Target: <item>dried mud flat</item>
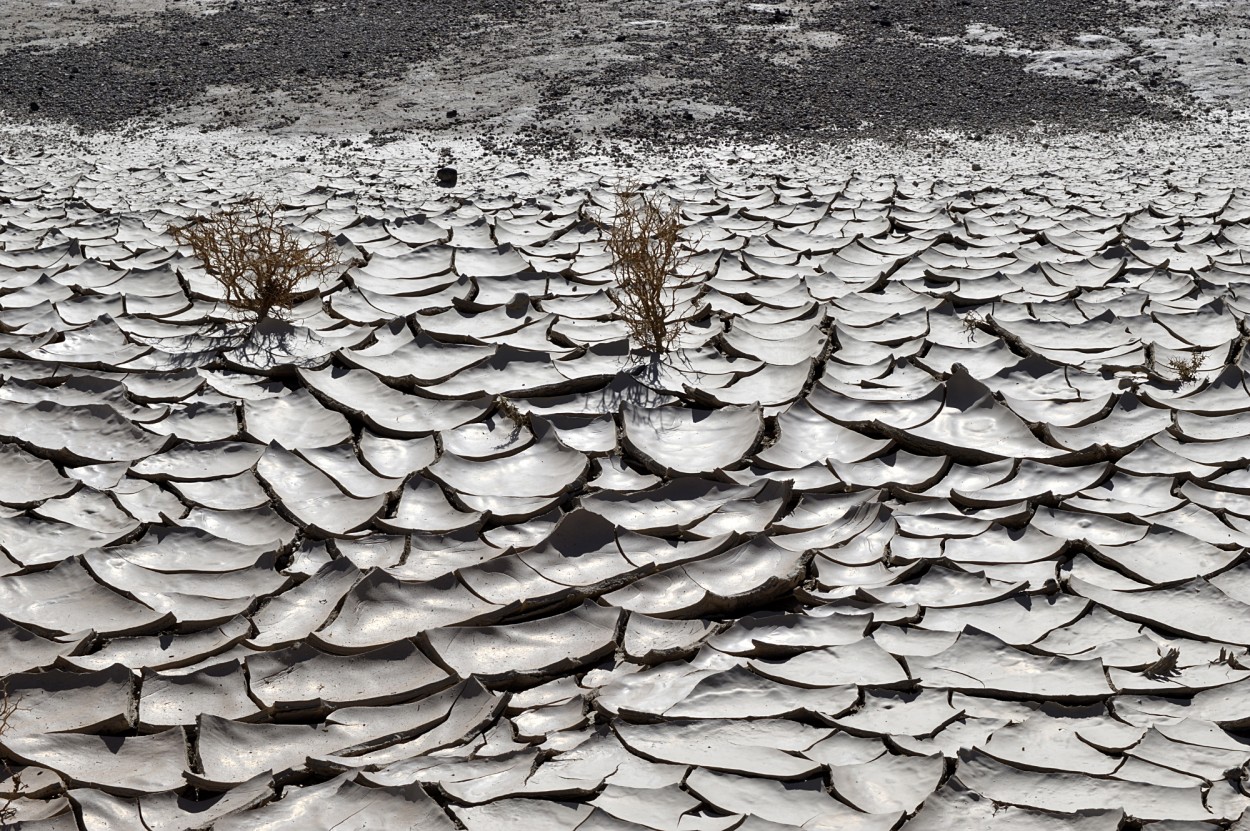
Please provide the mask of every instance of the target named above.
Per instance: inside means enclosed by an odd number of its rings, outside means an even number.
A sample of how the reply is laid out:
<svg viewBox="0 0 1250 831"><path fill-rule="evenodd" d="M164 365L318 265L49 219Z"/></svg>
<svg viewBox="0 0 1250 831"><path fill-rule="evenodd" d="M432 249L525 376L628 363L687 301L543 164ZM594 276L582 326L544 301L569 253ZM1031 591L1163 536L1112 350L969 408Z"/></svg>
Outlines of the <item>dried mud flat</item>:
<svg viewBox="0 0 1250 831"><path fill-rule="evenodd" d="M0 571L0 667L14 710L0 744L18 776L0 784L24 829L479 829L780 831L784 829L1250 829L1250 429L1250 297L1250 139L1237 5L839 3L809 4L437 4L184 2L7 6L0 60ZM333 234L345 266L285 322L248 331L167 225L251 192L278 198L291 224ZM651 183L679 202L694 247L685 294L697 311L673 353L657 361L633 351L606 292L614 284L602 230L623 181ZM456 187L437 187L432 171L451 162L461 173Z"/></svg>

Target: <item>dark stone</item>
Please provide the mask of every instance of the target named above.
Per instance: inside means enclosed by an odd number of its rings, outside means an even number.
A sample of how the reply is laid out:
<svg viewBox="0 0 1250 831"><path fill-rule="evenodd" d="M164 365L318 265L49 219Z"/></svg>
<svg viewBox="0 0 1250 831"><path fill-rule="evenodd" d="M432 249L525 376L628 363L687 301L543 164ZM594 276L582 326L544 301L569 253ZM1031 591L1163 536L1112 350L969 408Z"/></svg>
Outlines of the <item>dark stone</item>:
<svg viewBox="0 0 1250 831"><path fill-rule="evenodd" d="M441 167L436 174L436 178L439 185L443 187L454 187L458 180L458 173L456 169L452 167Z"/></svg>

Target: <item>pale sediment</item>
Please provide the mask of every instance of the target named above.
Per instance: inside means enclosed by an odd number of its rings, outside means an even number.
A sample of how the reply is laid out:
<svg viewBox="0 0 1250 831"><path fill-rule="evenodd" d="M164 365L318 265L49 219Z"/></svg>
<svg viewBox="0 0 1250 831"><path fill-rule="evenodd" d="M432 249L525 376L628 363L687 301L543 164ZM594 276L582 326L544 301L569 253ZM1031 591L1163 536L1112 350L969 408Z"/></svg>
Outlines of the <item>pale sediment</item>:
<svg viewBox="0 0 1250 831"><path fill-rule="evenodd" d="M358 148L353 178L276 161L236 136L231 164L123 160L143 151L84 139L122 164L26 156L5 163L0 283L3 548L4 673L17 710L0 745L38 788L14 804L32 827L94 826L268 828L311 815L326 829L349 817L393 827L663 828L990 827L1006 816L1029 827L1117 828L1124 817L1231 825L1250 802L1240 789L1250 598L1242 576L1250 517L1246 501L1244 281L1250 273L1250 196L1238 171L1202 170L1199 155L1172 173L1069 149L1066 175L997 168L943 179L941 157L927 175L834 173L768 148L726 150L702 172L676 173L658 186L679 202L699 251L688 266L694 315L672 354L656 363L633 352L610 299L602 227L624 174L604 159L512 175L463 149L466 176L449 192L398 144ZM215 283L164 229L227 194L280 190L291 223L333 233L349 267L283 325L238 331ZM774 151L788 176L761 175Z"/></svg>
<svg viewBox="0 0 1250 831"><path fill-rule="evenodd" d="M1150 828L1243 826L1250 715L1247 280L1250 276L1250 120L1235 57L1245 27L1234 8L1162 12L1128 5L1001 2L985 8L915 2L709 8L674 4L379 4L187 3L164 8L113 5L21 16L0 54L0 671L15 709L0 734L0 753L21 775L0 785L23 828L739 829ZM240 327L216 280L167 233L168 225L255 193L278 200L288 223L332 236L345 266L280 323ZM695 254L683 269L691 319L667 357L640 355L608 293L616 283L603 239L622 183L661 190L679 204Z"/></svg>

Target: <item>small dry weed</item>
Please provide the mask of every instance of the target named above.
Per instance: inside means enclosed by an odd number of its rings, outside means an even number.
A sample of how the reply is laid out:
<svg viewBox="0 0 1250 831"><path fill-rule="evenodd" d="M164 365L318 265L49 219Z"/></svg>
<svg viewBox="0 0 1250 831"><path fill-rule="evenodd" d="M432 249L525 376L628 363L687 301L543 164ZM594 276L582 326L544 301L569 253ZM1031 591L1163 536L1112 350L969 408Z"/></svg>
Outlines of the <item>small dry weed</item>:
<svg viewBox="0 0 1250 831"><path fill-rule="evenodd" d="M1143 669L1143 675L1147 678L1153 680L1165 680L1180 674L1178 668L1179 650L1175 648L1168 648L1164 654L1157 660Z"/></svg>
<svg viewBox="0 0 1250 831"><path fill-rule="evenodd" d="M1168 360L1165 365L1174 373L1182 384L1189 384L1195 382L1201 365L1201 355L1196 352L1184 359L1175 356Z"/></svg>
<svg viewBox="0 0 1250 831"><path fill-rule="evenodd" d="M985 318L976 311L970 311L961 317L962 328L969 341L973 340L977 332L986 322Z"/></svg>
<svg viewBox="0 0 1250 831"><path fill-rule="evenodd" d="M616 278L616 288L609 292L619 314L635 340L645 349L657 353L667 352L680 332L683 319L679 313L678 290L684 280L677 271L691 256L681 237L683 226L678 205L663 194L641 192L639 188L627 185L616 194L616 217L608 232L607 244Z"/></svg>
<svg viewBox="0 0 1250 831"><path fill-rule="evenodd" d="M169 229L177 243L188 245L207 270L223 287L227 304L248 316L253 323L281 316L309 291L309 286L319 286L338 264L338 256L330 234L323 233L319 242L308 244L298 230L283 222L277 205L255 196L235 206Z"/></svg>
<svg viewBox="0 0 1250 831"><path fill-rule="evenodd" d="M1210 663L1216 665L1225 665L1235 669L1244 670L1248 668L1241 659L1245 657L1248 651L1244 651L1241 653L1234 652L1222 646L1219 656Z"/></svg>

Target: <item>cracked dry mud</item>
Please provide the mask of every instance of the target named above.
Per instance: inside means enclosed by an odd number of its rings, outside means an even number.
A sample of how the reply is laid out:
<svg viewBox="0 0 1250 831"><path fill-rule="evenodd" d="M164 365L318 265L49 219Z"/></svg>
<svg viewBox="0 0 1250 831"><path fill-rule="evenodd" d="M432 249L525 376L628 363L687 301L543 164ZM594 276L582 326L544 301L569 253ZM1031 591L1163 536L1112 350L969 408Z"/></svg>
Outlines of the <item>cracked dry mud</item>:
<svg viewBox="0 0 1250 831"><path fill-rule="evenodd" d="M0 8L0 551L0 671L15 709L0 737L0 806L29 831L360 829L748 831L1002 829L1105 831L1250 828L1250 744L1250 356L1250 173L1243 6L1112 2L510 3L161 0L21 3ZM304 234L331 233L344 265L284 321L241 327L216 282L167 227L257 192ZM676 201L693 251L681 293L693 314L670 355L657 360L636 351L608 293L615 282L604 240L620 186L651 186ZM434 171L450 163L459 181L440 187Z"/></svg>
<svg viewBox="0 0 1250 831"><path fill-rule="evenodd" d="M13 803L28 828L280 828L298 822L425 828L991 828L1004 812L1022 828L1119 828L1126 817L1233 827L1250 803L1235 774L1247 764L1247 579L1245 277L1250 274L1250 193L1213 174L1171 185L1127 181L1096 200L1044 175L972 185L852 176L822 184L690 174L666 185L698 241L686 290L697 311L670 355L656 362L634 352L611 304L602 230L614 200L596 181L560 195L370 203L324 187L286 198L285 217L302 229L334 233L348 267L284 323L240 329L211 278L164 230L240 174L203 165L90 169L68 190L48 183L37 162L5 167L0 410L3 669L17 711L0 746L37 788ZM159 206L135 211L116 194Z"/></svg>

